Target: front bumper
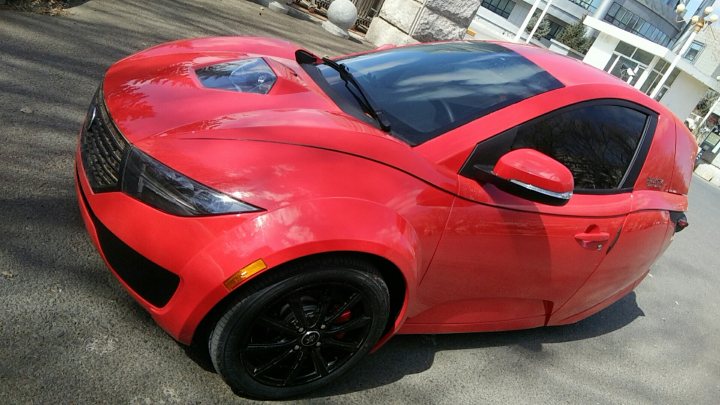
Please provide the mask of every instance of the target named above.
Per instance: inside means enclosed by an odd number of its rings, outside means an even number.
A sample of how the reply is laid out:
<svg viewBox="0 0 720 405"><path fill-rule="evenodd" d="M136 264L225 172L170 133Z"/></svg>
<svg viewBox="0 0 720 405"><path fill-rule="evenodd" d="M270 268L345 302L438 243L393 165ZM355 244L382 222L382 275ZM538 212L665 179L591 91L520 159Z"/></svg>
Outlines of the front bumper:
<svg viewBox="0 0 720 405"><path fill-rule="evenodd" d="M253 219L258 214L243 214L207 217L179 217L167 214L146 205L120 192L93 193L84 170L79 149L76 156L76 192L82 217L91 239L109 268L128 292L149 312L156 322L174 338L182 343L189 344L195 330L202 319L217 303L229 293L223 284L226 279L255 259L245 259L250 255L236 242L246 236L242 225Z"/></svg>

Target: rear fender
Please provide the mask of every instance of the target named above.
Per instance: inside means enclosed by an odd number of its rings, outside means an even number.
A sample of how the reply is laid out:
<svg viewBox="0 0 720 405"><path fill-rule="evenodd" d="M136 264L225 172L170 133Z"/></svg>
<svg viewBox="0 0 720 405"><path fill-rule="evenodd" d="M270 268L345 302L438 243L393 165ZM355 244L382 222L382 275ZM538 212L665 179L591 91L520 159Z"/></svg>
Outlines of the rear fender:
<svg viewBox="0 0 720 405"><path fill-rule="evenodd" d="M692 177L695 162L698 149L698 146L694 136L690 132L679 120L676 120L676 148L675 167L672 180L668 191L675 194L687 195Z"/></svg>

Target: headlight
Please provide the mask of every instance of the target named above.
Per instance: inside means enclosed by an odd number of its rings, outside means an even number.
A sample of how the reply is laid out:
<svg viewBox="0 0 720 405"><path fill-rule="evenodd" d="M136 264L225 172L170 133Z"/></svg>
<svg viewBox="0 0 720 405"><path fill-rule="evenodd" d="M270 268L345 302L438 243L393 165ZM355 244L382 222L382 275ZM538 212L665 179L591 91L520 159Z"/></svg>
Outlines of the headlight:
<svg viewBox="0 0 720 405"><path fill-rule="evenodd" d="M123 192L149 205L171 214L181 216L196 216L254 212L260 209L203 185L177 172L135 148L131 148L126 158L121 187Z"/></svg>

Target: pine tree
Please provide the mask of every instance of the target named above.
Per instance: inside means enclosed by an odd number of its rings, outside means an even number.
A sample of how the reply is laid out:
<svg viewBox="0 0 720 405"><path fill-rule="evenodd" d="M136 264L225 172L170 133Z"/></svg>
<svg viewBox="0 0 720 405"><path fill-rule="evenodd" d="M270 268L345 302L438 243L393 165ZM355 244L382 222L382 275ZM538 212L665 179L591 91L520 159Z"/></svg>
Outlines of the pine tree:
<svg viewBox="0 0 720 405"><path fill-rule="evenodd" d="M547 19L543 19L535 33L534 38L539 39L546 36L550 33L551 28L550 24ZM537 15L532 17L526 29L526 33L530 33L535 26L539 17Z"/></svg>
<svg viewBox="0 0 720 405"><path fill-rule="evenodd" d="M585 28L583 22L580 21L577 23L566 27L556 39L557 41L562 43L580 53L585 54L588 50L591 44L591 40L585 37Z"/></svg>

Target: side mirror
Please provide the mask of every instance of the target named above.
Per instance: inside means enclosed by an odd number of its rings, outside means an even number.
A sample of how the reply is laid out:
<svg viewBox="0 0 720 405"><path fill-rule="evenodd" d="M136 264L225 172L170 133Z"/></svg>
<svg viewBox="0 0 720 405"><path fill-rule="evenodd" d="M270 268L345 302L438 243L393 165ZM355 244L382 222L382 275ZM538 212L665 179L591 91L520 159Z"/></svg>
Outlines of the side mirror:
<svg viewBox="0 0 720 405"><path fill-rule="evenodd" d="M492 170L480 165L474 166L478 181L490 183L509 193L528 200L549 205L560 206L567 204L573 194L574 182L572 174L568 168L554 159L542 153L532 149L518 149L507 153L500 158Z"/></svg>

